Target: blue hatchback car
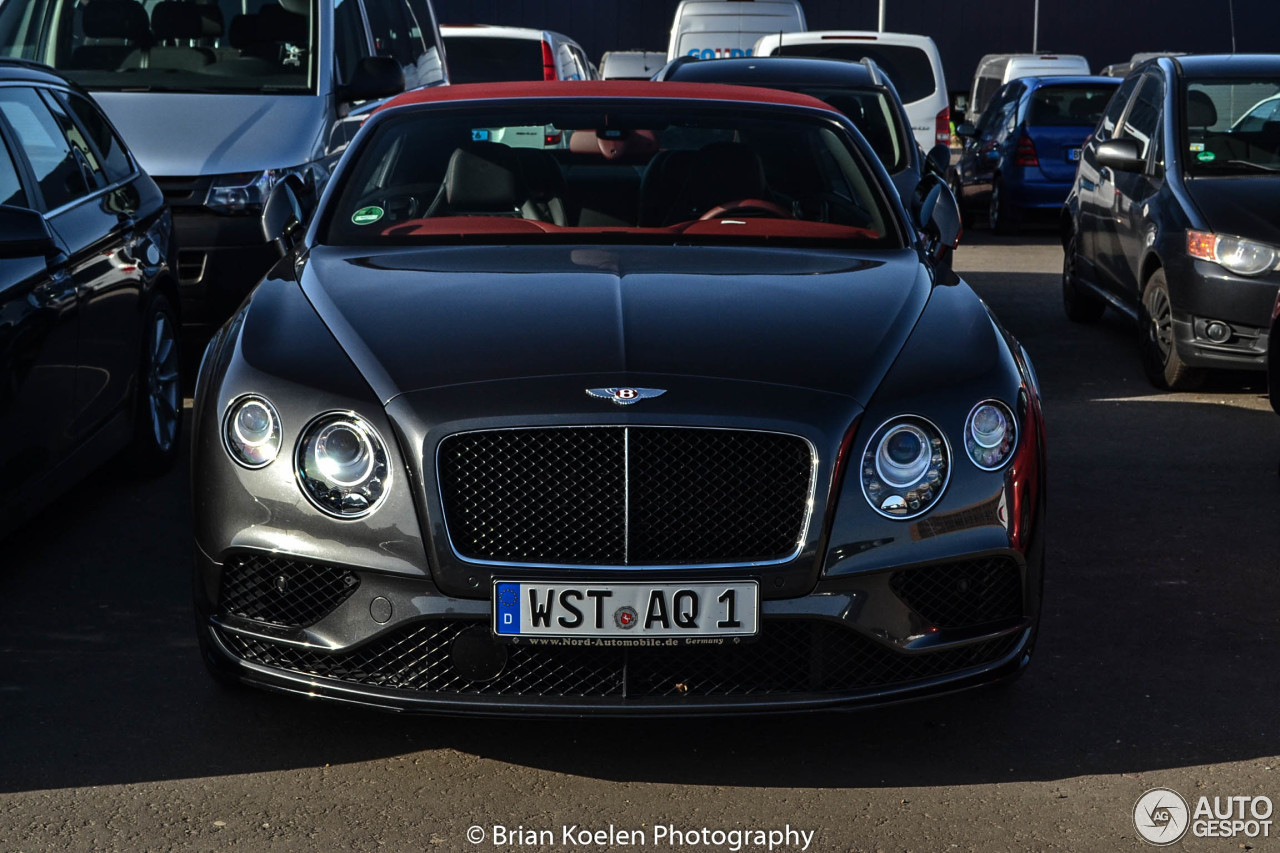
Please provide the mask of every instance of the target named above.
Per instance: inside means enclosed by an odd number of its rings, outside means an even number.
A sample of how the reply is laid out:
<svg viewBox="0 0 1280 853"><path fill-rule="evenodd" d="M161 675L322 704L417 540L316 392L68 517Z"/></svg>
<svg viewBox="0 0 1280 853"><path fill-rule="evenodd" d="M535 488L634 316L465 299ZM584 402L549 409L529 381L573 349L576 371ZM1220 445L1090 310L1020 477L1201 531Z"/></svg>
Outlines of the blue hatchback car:
<svg viewBox="0 0 1280 853"><path fill-rule="evenodd" d="M1071 189L1084 140L1089 136L1121 80L1095 76L1023 77L1007 83L994 95L976 125L965 122L956 129L964 141L963 150L948 178L968 226L976 213L985 210L991 229L1005 234L1013 231L1036 210L1056 215Z"/></svg>

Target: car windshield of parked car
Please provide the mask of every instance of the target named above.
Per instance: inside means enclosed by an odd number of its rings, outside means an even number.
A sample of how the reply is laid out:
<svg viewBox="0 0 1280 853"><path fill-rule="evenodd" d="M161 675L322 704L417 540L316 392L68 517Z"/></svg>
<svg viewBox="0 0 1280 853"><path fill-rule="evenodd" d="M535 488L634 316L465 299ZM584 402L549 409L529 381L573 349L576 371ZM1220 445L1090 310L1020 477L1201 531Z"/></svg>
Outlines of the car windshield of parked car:
<svg viewBox="0 0 1280 853"><path fill-rule="evenodd" d="M513 106L406 108L374 126L341 174L339 187L324 213L324 242L347 245L435 242L755 242L889 247L903 245L884 192L861 150L836 120L772 110L741 109L714 102L541 102Z"/></svg>
<svg viewBox="0 0 1280 853"><path fill-rule="evenodd" d="M506 38L449 35L444 37L451 82L456 84L513 81L532 81L544 79L542 42L534 39Z"/></svg>
<svg viewBox="0 0 1280 853"><path fill-rule="evenodd" d="M1115 91L1116 86L1041 86L1032 95L1027 117L1027 126L1038 127L1073 126L1094 128Z"/></svg>
<svg viewBox="0 0 1280 853"><path fill-rule="evenodd" d="M1280 77L1241 79L1192 79L1185 81L1182 131L1186 154L1186 173L1202 175L1251 173L1280 175L1280 81Z"/></svg>
<svg viewBox="0 0 1280 853"><path fill-rule="evenodd" d="M205 3L165 0L144 3L137 0L11 0L0 5L0 55L28 59L51 65L70 79L92 90L204 92L311 93L316 90L316 56L312 18L315 0L222 0ZM354 0L341 0L336 14L341 19L343 7L359 16Z"/></svg>
<svg viewBox="0 0 1280 853"><path fill-rule="evenodd" d="M895 45L856 41L825 40L821 42L798 44L787 43L774 55L793 56L806 56L855 61L867 58L873 60L889 77L904 103L910 103L929 97L938 88L929 54L920 48L908 45Z"/></svg>
<svg viewBox="0 0 1280 853"><path fill-rule="evenodd" d="M896 109L887 95L879 91L817 86L796 86L780 84L775 87L788 89L815 97L830 104L848 117L857 127L890 173L896 173L907 167L907 146L915 142L898 120Z"/></svg>

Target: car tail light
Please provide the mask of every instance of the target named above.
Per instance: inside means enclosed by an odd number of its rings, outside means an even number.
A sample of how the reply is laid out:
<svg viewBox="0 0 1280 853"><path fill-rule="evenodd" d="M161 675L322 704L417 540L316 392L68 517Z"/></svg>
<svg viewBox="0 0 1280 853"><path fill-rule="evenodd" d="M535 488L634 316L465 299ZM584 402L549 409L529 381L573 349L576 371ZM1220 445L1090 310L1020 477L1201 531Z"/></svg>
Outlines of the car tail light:
<svg viewBox="0 0 1280 853"><path fill-rule="evenodd" d="M935 128L935 139L937 144L950 145L951 136L950 121L950 111L948 106L937 114Z"/></svg>
<svg viewBox="0 0 1280 853"><path fill-rule="evenodd" d="M557 146L560 144L562 137L562 133L548 133L544 135L544 146Z"/></svg>
<svg viewBox="0 0 1280 853"><path fill-rule="evenodd" d="M1015 157L1015 165L1027 167L1039 167L1038 155L1034 143L1030 137L1024 134L1019 139Z"/></svg>
<svg viewBox="0 0 1280 853"><path fill-rule="evenodd" d="M542 42L543 80L557 80L556 65L553 51L549 42L545 40Z"/></svg>

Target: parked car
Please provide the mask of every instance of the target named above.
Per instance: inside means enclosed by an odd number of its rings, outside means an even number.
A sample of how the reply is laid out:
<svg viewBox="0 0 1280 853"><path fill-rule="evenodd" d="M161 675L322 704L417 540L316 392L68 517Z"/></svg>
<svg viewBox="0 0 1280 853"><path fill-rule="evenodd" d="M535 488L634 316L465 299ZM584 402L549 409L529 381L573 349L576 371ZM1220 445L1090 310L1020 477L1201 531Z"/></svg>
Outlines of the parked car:
<svg viewBox="0 0 1280 853"><path fill-rule="evenodd" d="M929 160L920 150L910 130L909 118L892 82L870 58L857 62L797 57L775 57L767 59L752 58L705 61L677 59L659 75L659 79L678 82L729 83L787 90L813 96L835 107L853 122L879 157L889 174L902 199L910 200L927 167L945 177L950 156L948 146L934 146Z"/></svg>
<svg viewBox="0 0 1280 853"><path fill-rule="evenodd" d="M183 322L210 330L225 320L280 254L272 235L263 235L260 220L264 200L274 184L290 173L302 177L306 204L312 204L358 121L343 122L356 103L386 97L410 87L442 83L446 77L430 0L224 0L207 2L112 0L8 0L0 5L0 53L45 62L90 90L164 192L174 214Z"/></svg>
<svg viewBox="0 0 1280 853"><path fill-rule="evenodd" d="M8 485L0 502L0 536L11 532L57 495L112 456L128 449L130 470L159 474L177 457L181 406L178 384L178 292L173 273L172 222L159 188L139 167L115 130L84 91L44 66L18 60L0 59L0 471Z"/></svg>
<svg viewBox="0 0 1280 853"><path fill-rule="evenodd" d="M470 25L446 25L440 28L449 60L450 78L453 83L482 83L512 81L554 80L595 80L593 67L579 44L568 36L552 31L528 28L474 24Z"/></svg>
<svg viewBox="0 0 1280 853"><path fill-rule="evenodd" d="M351 145L310 224L283 229L298 242L208 349L195 403L193 481L198 639L214 677L370 707L527 714L692 714L880 704L1013 678L1030 658L1041 602L1044 460L1039 392L1025 352L949 267L959 214L941 178L922 180L914 216L900 203L876 157L845 116L819 100L790 92L706 83L549 83L449 87L401 96L374 114ZM471 139L471 129L505 124L568 127L598 140L593 169L563 170L587 152L523 150ZM627 227L581 226L573 213L598 192L616 192L639 162L646 176ZM292 216L272 198L267 216Z"/></svg>
<svg viewBox="0 0 1280 853"><path fill-rule="evenodd" d="M893 82L905 106L915 138L922 151L929 152L937 145L949 145L951 136L949 98L941 60L935 43L930 37L916 34L862 31L817 31L794 33L780 33L774 31L758 40L754 52L760 56L807 56L856 61L872 59Z"/></svg>
<svg viewBox="0 0 1280 853"><path fill-rule="evenodd" d="M1024 220L1038 213L1049 214L1049 221L1054 221L1073 183L1083 141L1091 132L1121 81L1104 77L1026 77L1005 84L992 99L976 126L963 122L956 130L964 145L949 180L967 221L975 209L985 213L990 228L1001 233L1015 231Z"/></svg>
<svg viewBox="0 0 1280 853"><path fill-rule="evenodd" d="M1280 196L1280 121L1240 123L1253 107L1280 93L1280 55L1204 55L1156 59L1126 77L1083 150L1077 178L1062 213L1064 307L1069 318L1082 323L1097 320L1108 304L1139 321L1143 367L1155 386L1178 390L1195 387L1209 369L1264 369L1271 313L1280 285L1280 213L1275 203Z"/></svg>
<svg viewBox="0 0 1280 853"><path fill-rule="evenodd" d="M1041 53L1037 54L989 54L982 57L976 69L968 101L968 111L963 120L971 121L984 113L992 97L1004 84L1019 78L1041 76L1088 76L1091 72L1087 61L1084 56Z"/></svg>
<svg viewBox="0 0 1280 853"><path fill-rule="evenodd" d="M751 56L753 47L760 37L771 33L804 31L806 27L803 9L797 0L682 0L676 9L671 30L667 56L668 62L682 56L693 56L703 59Z"/></svg>
<svg viewBox="0 0 1280 853"><path fill-rule="evenodd" d="M1268 337L1267 355L1266 360L1268 380L1268 393L1271 406L1276 413L1280 415L1280 344L1272 343L1280 340L1280 292L1278 292L1276 304L1273 308Z"/></svg>
<svg viewBox="0 0 1280 853"><path fill-rule="evenodd" d="M600 79L613 80L649 80L662 68L666 61L666 54L660 51L626 50L605 52L601 59L598 75Z"/></svg>
<svg viewBox="0 0 1280 853"><path fill-rule="evenodd" d="M1163 56L1185 56L1185 52L1140 52L1135 54L1127 61L1106 66L1098 72L1102 76L1108 76L1124 78L1135 68L1149 60Z"/></svg>

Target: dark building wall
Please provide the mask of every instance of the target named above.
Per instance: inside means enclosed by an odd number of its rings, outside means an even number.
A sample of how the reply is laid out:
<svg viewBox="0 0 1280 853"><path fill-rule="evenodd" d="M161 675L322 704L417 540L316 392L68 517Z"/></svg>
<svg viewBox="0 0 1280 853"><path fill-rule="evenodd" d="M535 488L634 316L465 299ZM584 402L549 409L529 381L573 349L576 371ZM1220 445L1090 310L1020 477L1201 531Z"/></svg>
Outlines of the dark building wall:
<svg viewBox="0 0 1280 853"><path fill-rule="evenodd" d="M1232 45L1228 0L1040 0L1039 50L1084 54L1094 69L1125 60L1138 51L1230 52ZM432 0L441 23L486 23L538 27L562 32L580 42L596 63L604 51L616 49L666 50L671 23L678 0ZM979 58L986 53L1029 52L1032 46L1034 0L887 0L887 30L928 34L938 44L950 90L966 90ZM1241 52L1273 52L1275 32L1280 28L1280 0L1234 0L1237 49ZM878 0L801 0L810 29L876 29Z"/></svg>

